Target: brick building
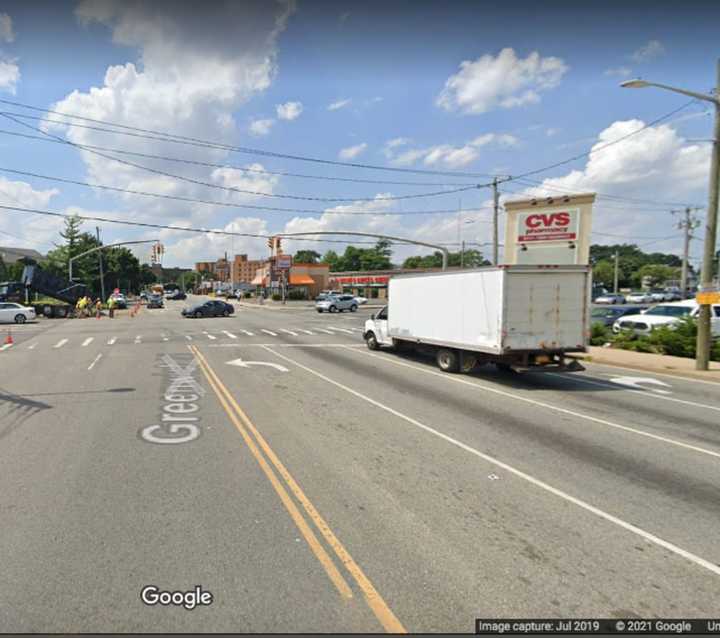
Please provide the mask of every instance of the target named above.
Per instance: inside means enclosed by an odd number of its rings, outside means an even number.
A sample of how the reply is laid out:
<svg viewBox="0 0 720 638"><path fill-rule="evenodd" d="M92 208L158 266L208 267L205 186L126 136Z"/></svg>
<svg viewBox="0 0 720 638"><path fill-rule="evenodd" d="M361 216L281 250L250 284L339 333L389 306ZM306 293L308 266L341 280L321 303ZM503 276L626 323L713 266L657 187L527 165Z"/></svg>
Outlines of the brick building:
<svg viewBox="0 0 720 638"><path fill-rule="evenodd" d="M255 277L257 270L263 267L266 261L262 259L254 260L249 260L246 254L235 255L232 265L232 269L231 278L234 284L250 284Z"/></svg>

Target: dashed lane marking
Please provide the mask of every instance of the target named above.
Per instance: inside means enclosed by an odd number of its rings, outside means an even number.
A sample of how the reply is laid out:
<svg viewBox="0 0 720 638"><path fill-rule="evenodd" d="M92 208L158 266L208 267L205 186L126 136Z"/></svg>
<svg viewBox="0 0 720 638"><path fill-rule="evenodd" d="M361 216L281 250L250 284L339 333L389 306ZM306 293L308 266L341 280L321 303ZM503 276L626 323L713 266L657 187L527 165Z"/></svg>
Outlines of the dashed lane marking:
<svg viewBox="0 0 720 638"><path fill-rule="evenodd" d="M107 345L112 345L116 342L117 338L118 337L113 336L107 341Z"/></svg>
<svg viewBox="0 0 720 638"><path fill-rule="evenodd" d="M142 343L142 338L141 340L142 335L137 335L135 338L134 343L138 344Z"/></svg>
<svg viewBox="0 0 720 638"><path fill-rule="evenodd" d="M82 342L81 347L85 347L89 345L94 339L93 337L88 337Z"/></svg>
<svg viewBox="0 0 720 638"><path fill-rule="evenodd" d="M261 331L272 336L278 336L277 333L275 333L271 331L265 329L261 329Z"/></svg>
<svg viewBox="0 0 720 638"><path fill-rule="evenodd" d="M93 368L96 364L101 358L103 356L102 353L99 353L93 361L88 368L88 370L92 370Z"/></svg>
<svg viewBox="0 0 720 638"><path fill-rule="evenodd" d="M223 330L222 332L232 339L237 339L237 337L235 334L228 332L230 331Z"/></svg>
<svg viewBox="0 0 720 638"><path fill-rule="evenodd" d="M296 332L285 329L278 329L282 332L284 332L293 336L298 336Z"/></svg>
<svg viewBox="0 0 720 638"><path fill-rule="evenodd" d="M242 332L249 336L254 336L254 333L247 330L241 329L241 333Z"/></svg>
<svg viewBox="0 0 720 638"><path fill-rule="evenodd" d="M66 339L62 339L56 343L53 347L54 348L60 348L64 346L68 341L67 337Z"/></svg>

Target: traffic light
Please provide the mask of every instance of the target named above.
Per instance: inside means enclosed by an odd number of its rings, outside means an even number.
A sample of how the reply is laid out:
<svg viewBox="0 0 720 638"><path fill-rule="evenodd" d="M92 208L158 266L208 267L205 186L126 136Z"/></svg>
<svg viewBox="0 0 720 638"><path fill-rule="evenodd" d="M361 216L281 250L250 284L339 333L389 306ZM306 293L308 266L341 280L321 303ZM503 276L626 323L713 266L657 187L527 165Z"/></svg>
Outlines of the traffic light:
<svg viewBox="0 0 720 638"><path fill-rule="evenodd" d="M281 238L277 237L275 239L276 244L275 245L275 250L278 255L282 253L281 246Z"/></svg>

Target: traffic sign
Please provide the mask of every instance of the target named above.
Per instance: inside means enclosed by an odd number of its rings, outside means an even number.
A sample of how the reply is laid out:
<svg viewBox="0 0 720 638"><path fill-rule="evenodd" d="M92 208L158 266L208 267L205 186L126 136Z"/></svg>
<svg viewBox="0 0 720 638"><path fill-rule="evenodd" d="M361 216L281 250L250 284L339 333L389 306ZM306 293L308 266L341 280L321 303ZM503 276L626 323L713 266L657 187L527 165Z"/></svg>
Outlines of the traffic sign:
<svg viewBox="0 0 720 638"><path fill-rule="evenodd" d="M276 261L276 266L278 269L285 270L290 269L292 265L292 255L281 254L277 256Z"/></svg>
<svg viewBox="0 0 720 638"><path fill-rule="evenodd" d="M720 303L720 291L708 291L706 292L698 292L696 295L696 300L698 304L703 305L717 304Z"/></svg>

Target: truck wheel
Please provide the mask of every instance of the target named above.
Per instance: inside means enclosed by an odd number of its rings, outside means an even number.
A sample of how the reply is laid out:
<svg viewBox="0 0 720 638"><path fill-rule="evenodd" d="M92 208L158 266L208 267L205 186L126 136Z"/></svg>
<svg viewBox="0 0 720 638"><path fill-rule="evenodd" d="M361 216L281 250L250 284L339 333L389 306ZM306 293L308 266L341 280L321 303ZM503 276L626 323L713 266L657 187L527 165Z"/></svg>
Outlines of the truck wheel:
<svg viewBox="0 0 720 638"><path fill-rule="evenodd" d="M366 336L366 344L369 350L379 350L380 348L379 344L375 335L373 332L369 332Z"/></svg>
<svg viewBox="0 0 720 638"><path fill-rule="evenodd" d="M52 316L52 306L50 305L44 305L43 308L43 315L47 318L51 318Z"/></svg>
<svg viewBox="0 0 720 638"><path fill-rule="evenodd" d="M462 373L468 373L472 371L476 367L477 363L477 359L475 356L465 353L462 357L462 362L460 368Z"/></svg>
<svg viewBox="0 0 720 638"><path fill-rule="evenodd" d="M436 358L437 364L440 369L445 372L449 372L453 373L458 371L459 367L459 359L458 354L456 351L448 349L441 349L437 351Z"/></svg>
<svg viewBox="0 0 720 638"><path fill-rule="evenodd" d="M65 318L67 315L67 308L63 307L56 307L55 310L55 316L59 318Z"/></svg>
<svg viewBox="0 0 720 638"><path fill-rule="evenodd" d="M15 323L20 324L24 324L26 320L26 317L22 314L17 314L14 319Z"/></svg>
<svg viewBox="0 0 720 638"><path fill-rule="evenodd" d="M201 318L203 317L203 313L200 311L198 311L194 313L194 317L197 318Z"/></svg>
<svg viewBox="0 0 720 638"><path fill-rule="evenodd" d="M352 305L350 308L351 313L352 312L356 312L357 311L357 307L356 305Z"/></svg>

